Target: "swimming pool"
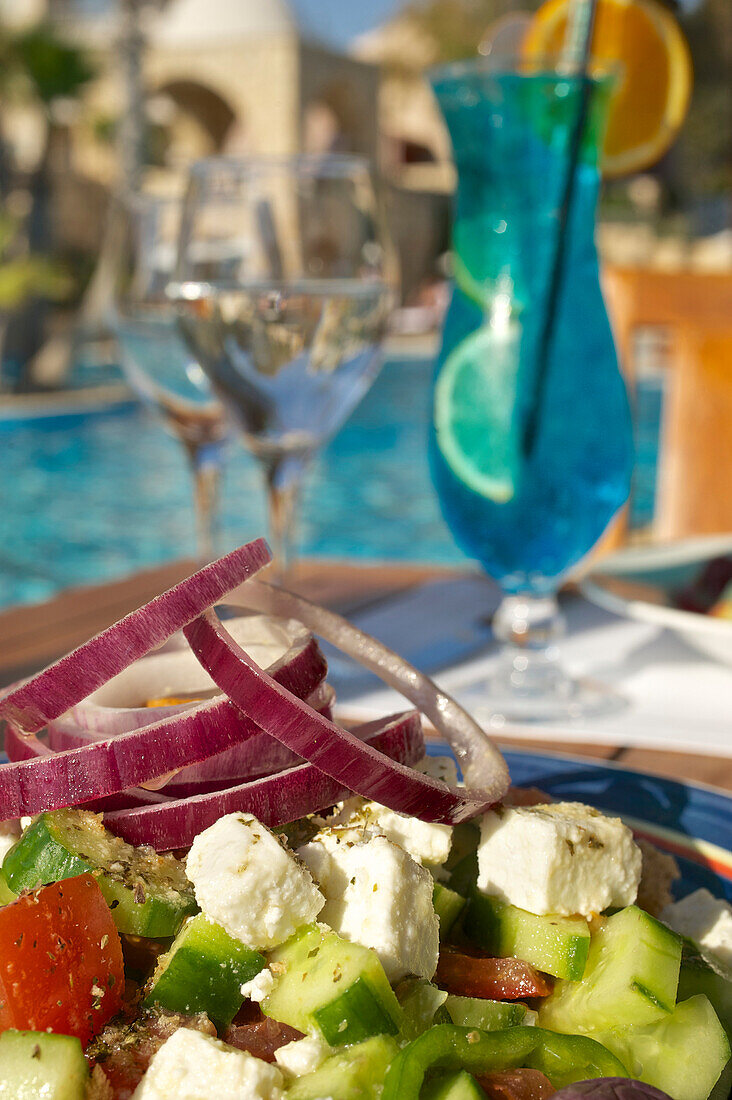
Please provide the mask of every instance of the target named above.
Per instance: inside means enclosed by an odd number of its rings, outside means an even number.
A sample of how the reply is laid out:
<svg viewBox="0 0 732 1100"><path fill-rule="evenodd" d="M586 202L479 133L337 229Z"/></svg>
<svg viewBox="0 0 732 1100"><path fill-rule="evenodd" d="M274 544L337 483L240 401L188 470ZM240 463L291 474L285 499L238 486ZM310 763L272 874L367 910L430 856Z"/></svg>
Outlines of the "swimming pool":
<svg viewBox="0 0 732 1100"><path fill-rule="evenodd" d="M154 414L137 406L103 414L51 418L0 426L2 456L0 486L0 606L42 600L71 585L115 578L155 564L192 555L194 547L190 484L181 446L162 429ZM303 495L298 545L302 554L376 561L425 561L449 564L466 562L441 519L427 469L426 446L431 361L424 359L391 359L350 420L317 459ZM259 468L235 441L231 441L222 489L222 552L267 530Z"/></svg>

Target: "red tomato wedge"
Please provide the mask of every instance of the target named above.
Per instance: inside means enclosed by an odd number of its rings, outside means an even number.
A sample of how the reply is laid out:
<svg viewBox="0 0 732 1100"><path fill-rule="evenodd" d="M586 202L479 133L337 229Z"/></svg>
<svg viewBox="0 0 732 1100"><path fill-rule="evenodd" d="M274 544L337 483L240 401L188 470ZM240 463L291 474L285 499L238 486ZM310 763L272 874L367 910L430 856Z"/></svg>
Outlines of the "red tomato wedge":
<svg viewBox="0 0 732 1100"><path fill-rule="evenodd" d="M518 1000L530 997L545 997L553 990L550 980L529 964L519 959L486 957L468 955L449 949L443 949L440 954L435 980L437 985L451 994L478 998L502 1000Z"/></svg>
<svg viewBox="0 0 732 1100"><path fill-rule="evenodd" d="M120 939L107 904L94 878L88 873L37 889L0 909L0 1029L45 1030L76 1036L84 1046L121 1007L124 988L124 972Z"/></svg>
<svg viewBox="0 0 732 1100"><path fill-rule="evenodd" d="M546 1100L554 1095L556 1091L546 1076L538 1070L529 1068L520 1068L496 1072L478 1076L477 1080L486 1093L489 1100Z"/></svg>

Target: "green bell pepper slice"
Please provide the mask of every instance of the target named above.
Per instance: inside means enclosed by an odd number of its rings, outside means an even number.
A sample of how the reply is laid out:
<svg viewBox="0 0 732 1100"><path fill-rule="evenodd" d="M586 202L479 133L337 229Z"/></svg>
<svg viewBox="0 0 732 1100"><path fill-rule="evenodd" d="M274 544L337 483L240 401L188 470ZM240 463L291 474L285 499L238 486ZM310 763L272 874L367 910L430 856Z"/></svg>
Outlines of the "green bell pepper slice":
<svg viewBox="0 0 732 1100"><path fill-rule="evenodd" d="M599 1043L585 1036L563 1035L535 1027L514 1026L500 1031L489 1032L442 1023L431 1028L403 1049L391 1063L386 1075L382 1100L417 1100L427 1072L433 1069L465 1070L477 1074L526 1066L542 1070L556 1089L577 1081L605 1076L629 1076L622 1063Z"/></svg>

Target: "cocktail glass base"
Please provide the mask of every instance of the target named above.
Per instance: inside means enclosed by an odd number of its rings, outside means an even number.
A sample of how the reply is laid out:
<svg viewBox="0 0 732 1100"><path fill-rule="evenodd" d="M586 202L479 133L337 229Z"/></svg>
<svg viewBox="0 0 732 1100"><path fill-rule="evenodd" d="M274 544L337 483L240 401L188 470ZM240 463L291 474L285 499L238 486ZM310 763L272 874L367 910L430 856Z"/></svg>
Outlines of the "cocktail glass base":
<svg viewBox="0 0 732 1100"><path fill-rule="evenodd" d="M549 691L545 690L540 692L515 690L504 676L496 675L489 680L485 690L485 702L469 707L477 721L489 729L500 729L505 721L530 722L572 721L588 717L599 716L623 710L627 705L627 699L620 693L599 681L588 678L564 678Z"/></svg>
<svg viewBox="0 0 732 1100"><path fill-rule="evenodd" d="M484 702L478 702L476 718L495 727L503 719L523 722L579 719L591 715L599 715L623 709L626 704L625 698L611 687L591 678L573 678L561 663L559 643L565 633L566 625L555 596L550 596L522 595L504 597L492 620L494 636L502 645L497 665L485 688Z"/></svg>

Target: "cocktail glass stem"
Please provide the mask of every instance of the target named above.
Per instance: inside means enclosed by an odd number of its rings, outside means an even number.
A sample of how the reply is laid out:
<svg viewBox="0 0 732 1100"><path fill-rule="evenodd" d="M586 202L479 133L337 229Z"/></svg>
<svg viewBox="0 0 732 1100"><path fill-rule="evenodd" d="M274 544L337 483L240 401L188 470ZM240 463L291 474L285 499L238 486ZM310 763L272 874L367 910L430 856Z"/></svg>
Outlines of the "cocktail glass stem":
<svg viewBox="0 0 732 1100"><path fill-rule="evenodd" d="M220 550L219 541L220 532L219 527L220 514L219 505L221 474L223 460L222 445L220 441L200 444L183 441L193 479L196 538L196 553L199 561L206 563L214 559Z"/></svg>
<svg viewBox="0 0 732 1100"><path fill-rule="evenodd" d="M487 695L489 703L486 713L479 716L490 722L499 714L504 718L531 721L544 719L567 720L593 713L605 713L615 711L626 705L626 700L609 687L589 679L570 676L560 659L559 643L565 632L566 624L555 594L546 595L524 594L505 596L494 615L492 623L494 635L501 646L496 668L490 679Z"/></svg>
<svg viewBox="0 0 732 1100"><path fill-rule="evenodd" d="M301 458L289 455L271 459L265 463L265 473L268 507L269 535L273 558L271 573L273 582L284 585L291 573L295 557L295 535L300 491L306 463Z"/></svg>
<svg viewBox="0 0 732 1100"><path fill-rule="evenodd" d="M565 633L565 619L558 606L556 595L547 596L525 595L505 596L494 615L492 624L495 637L503 644L500 666L496 674L503 694L529 699L561 694L564 687L571 688L559 660L557 642Z"/></svg>

